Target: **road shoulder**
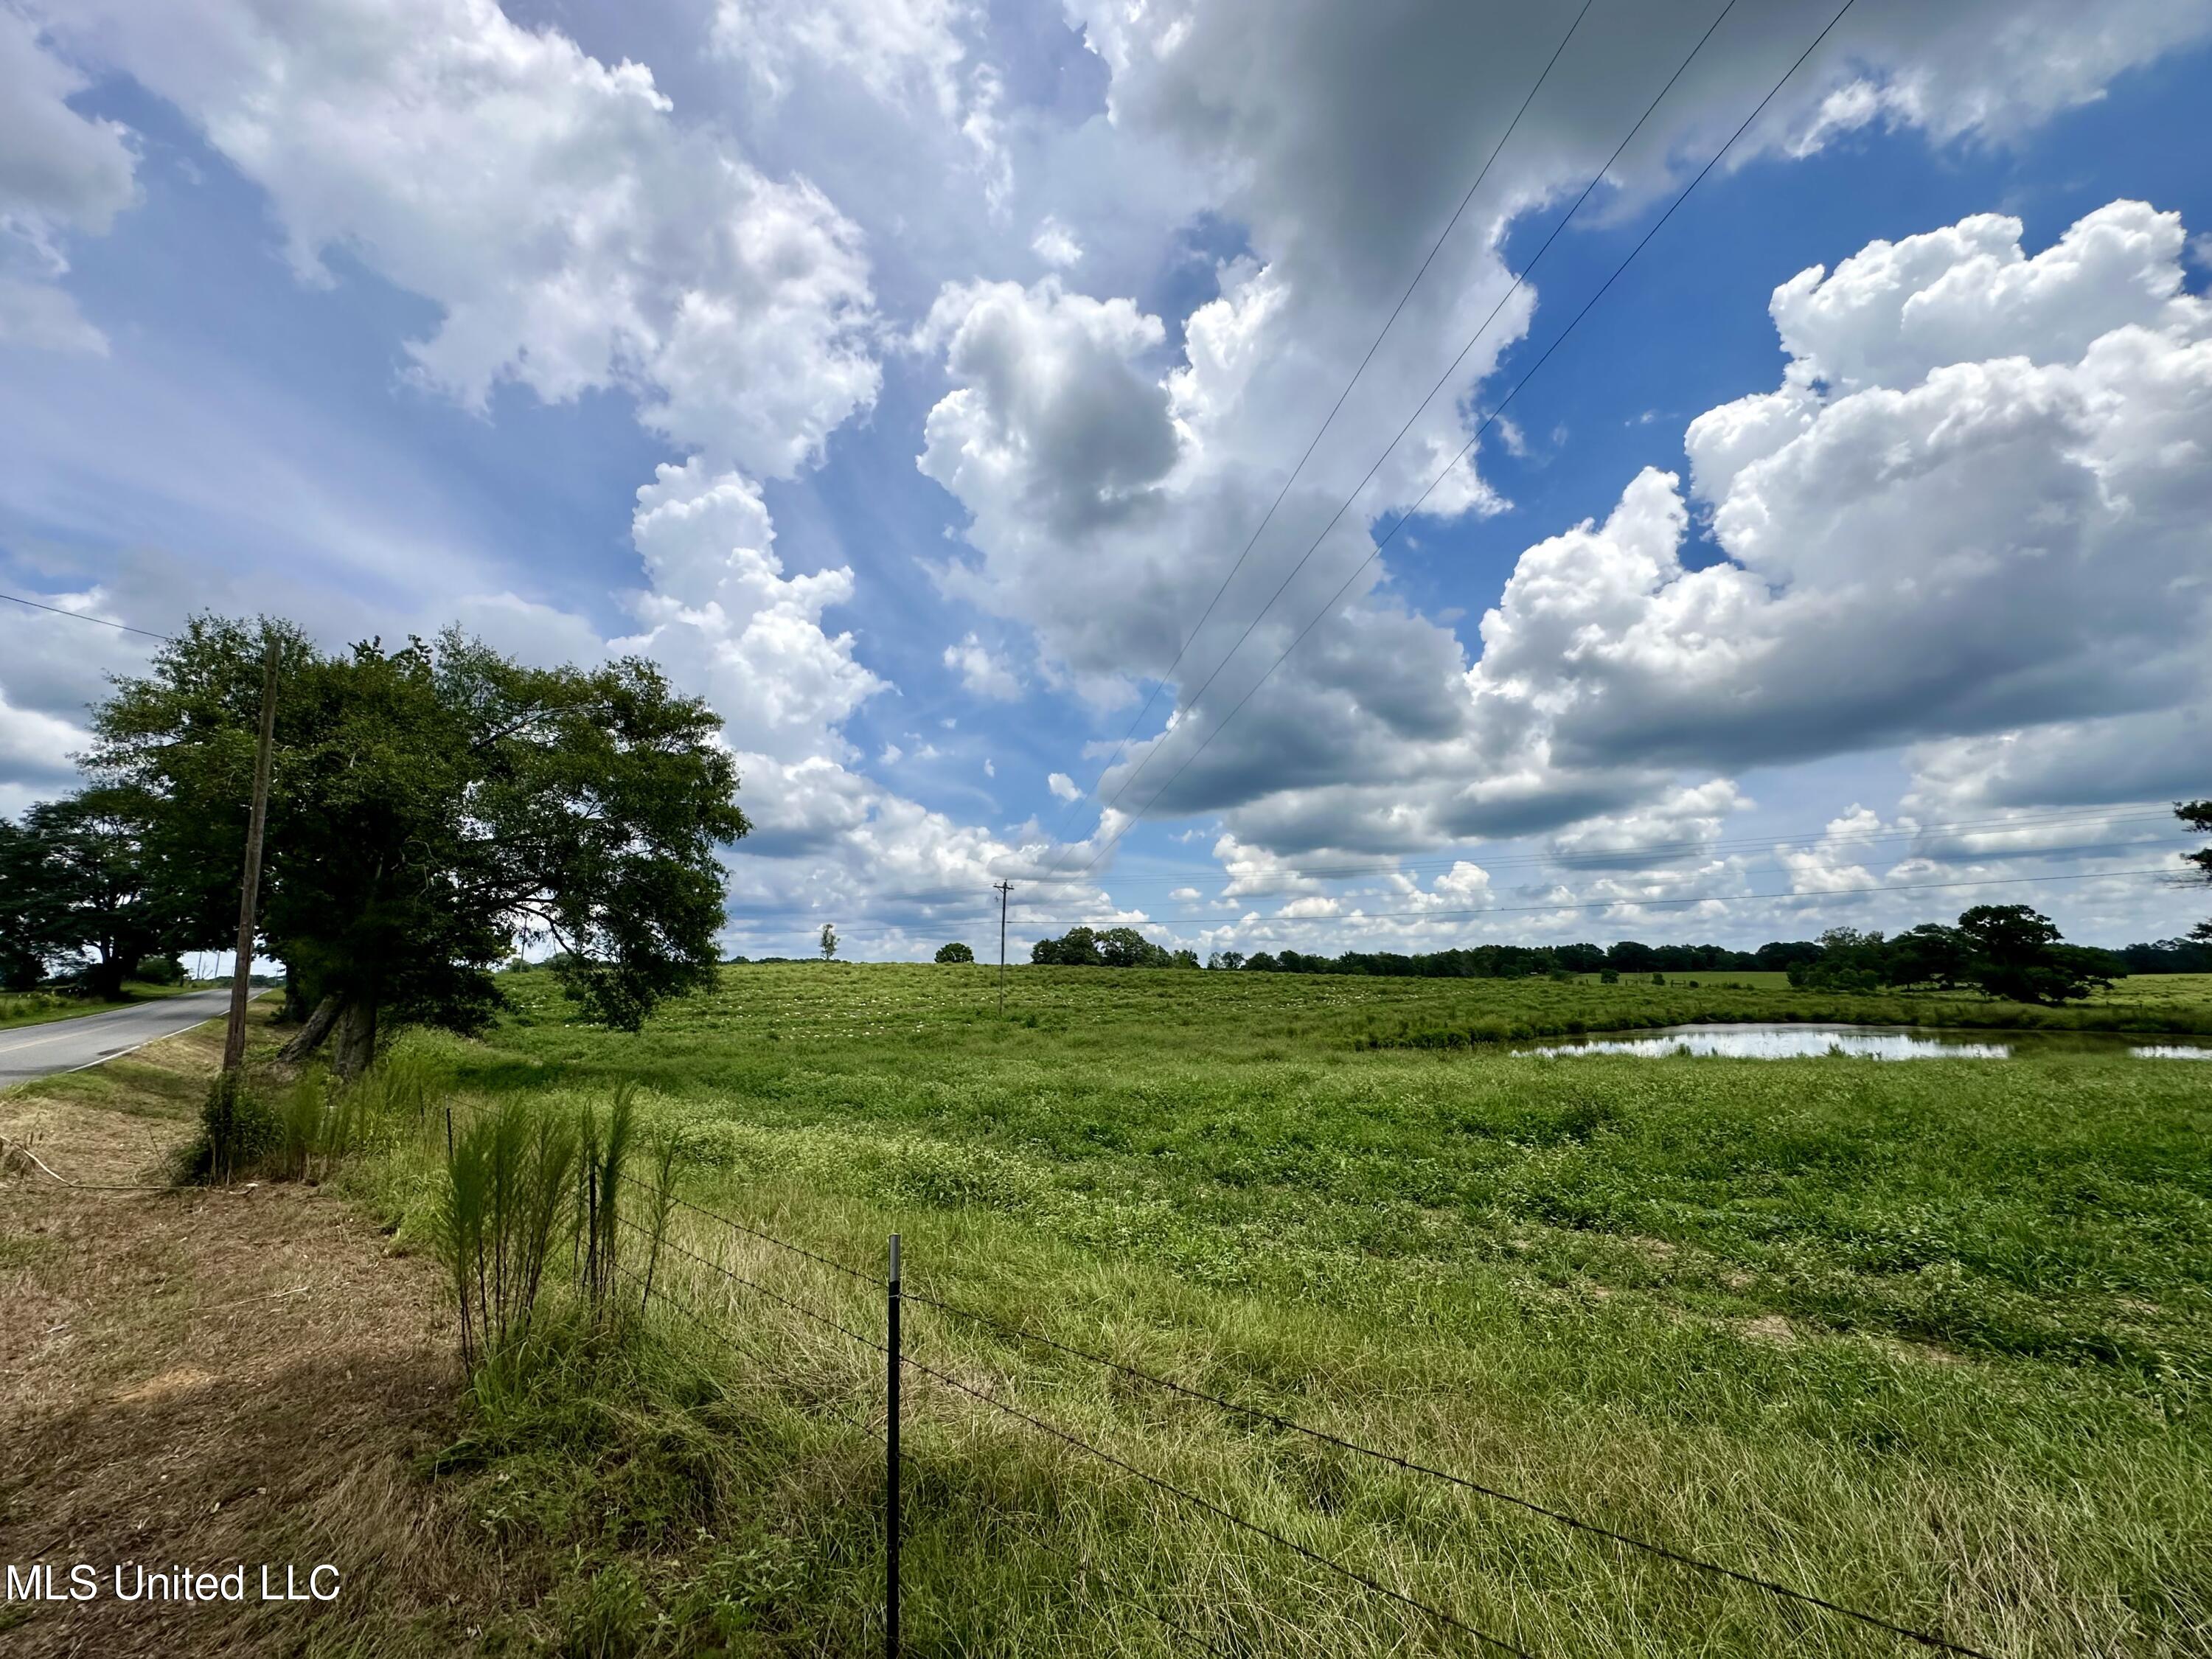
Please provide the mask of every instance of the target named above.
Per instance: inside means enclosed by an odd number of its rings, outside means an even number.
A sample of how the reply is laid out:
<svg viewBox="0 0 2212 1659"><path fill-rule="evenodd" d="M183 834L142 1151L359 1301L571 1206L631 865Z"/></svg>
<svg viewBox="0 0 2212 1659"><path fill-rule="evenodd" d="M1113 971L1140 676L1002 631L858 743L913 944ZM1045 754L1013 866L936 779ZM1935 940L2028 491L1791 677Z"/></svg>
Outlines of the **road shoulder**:
<svg viewBox="0 0 2212 1659"><path fill-rule="evenodd" d="M220 1048L220 1029L208 1026L156 1042L128 1060L0 1096L0 1133L82 1187L65 1188L23 1163L0 1178L0 1289L11 1314L0 1326L0 1562L56 1564L97 1568L101 1593L82 1604L0 1604L0 1644L12 1655L295 1652L329 1645L351 1651L451 1651L467 1646L489 1580L461 1540L459 1502L419 1473L460 1425L459 1382L434 1266L398 1255L363 1212L326 1190L301 1183L182 1192L98 1190L162 1181L164 1159L186 1135ZM248 1600L186 1605L118 1601L112 1573L147 1569L245 1570ZM286 1567L303 1595L313 1567L336 1567L336 1601L264 1601L258 1570L266 1564L280 1593Z"/></svg>

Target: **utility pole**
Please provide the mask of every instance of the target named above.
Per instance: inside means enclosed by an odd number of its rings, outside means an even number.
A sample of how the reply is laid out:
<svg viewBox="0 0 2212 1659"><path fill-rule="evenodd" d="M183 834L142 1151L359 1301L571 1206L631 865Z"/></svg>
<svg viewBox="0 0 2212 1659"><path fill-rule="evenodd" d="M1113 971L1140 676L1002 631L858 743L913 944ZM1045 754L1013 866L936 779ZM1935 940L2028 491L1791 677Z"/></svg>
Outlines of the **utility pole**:
<svg viewBox="0 0 2212 1659"><path fill-rule="evenodd" d="M1009 879L994 884L1001 897L1000 972L999 988L999 1012L1002 1016L1005 1011L1006 973L1006 925L1007 906L1012 884Z"/></svg>
<svg viewBox="0 0 2212 1659"><path fill-rule="evenodd" d="M236 1073L242 1065L250 971L253 953L258 887L270 777L279 646L273 635L267 643L252 791L241 890L240 912L223 1061L225 1073Z"/></svg>

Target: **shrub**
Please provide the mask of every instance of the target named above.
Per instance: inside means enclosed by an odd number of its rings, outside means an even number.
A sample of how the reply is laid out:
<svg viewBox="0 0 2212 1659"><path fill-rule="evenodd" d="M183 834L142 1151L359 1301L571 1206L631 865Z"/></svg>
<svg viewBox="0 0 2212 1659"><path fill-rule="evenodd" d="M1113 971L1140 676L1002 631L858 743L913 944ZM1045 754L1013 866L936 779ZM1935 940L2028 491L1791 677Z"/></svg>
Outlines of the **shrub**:
<svg viewBox="0 0 2212 1659"><path fill-rule="evenodd" d="M278 1112L236 1072L225 1071L214 1079L202 1108L200 1133L180 1153L179 1176L187 1181L226 1183L251 1170L283 1144L285 1130Z"/></svg>

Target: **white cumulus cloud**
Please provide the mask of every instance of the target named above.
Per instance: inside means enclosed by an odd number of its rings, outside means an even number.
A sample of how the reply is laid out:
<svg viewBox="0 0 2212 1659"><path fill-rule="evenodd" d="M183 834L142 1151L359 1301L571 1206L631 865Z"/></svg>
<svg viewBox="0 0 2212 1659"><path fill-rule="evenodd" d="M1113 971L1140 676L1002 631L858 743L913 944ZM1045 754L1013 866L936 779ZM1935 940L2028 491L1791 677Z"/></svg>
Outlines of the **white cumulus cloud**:
<svg viewBox="0 0 2212 1659"><path fill-rule="evenodd" d="M971 631L957 645L947 647L943 654L944 664L959 672L964 687L975 695L996 700L1011 700L1021 695L1020 681L1012 668L984 647L977 635Z"/></svg>

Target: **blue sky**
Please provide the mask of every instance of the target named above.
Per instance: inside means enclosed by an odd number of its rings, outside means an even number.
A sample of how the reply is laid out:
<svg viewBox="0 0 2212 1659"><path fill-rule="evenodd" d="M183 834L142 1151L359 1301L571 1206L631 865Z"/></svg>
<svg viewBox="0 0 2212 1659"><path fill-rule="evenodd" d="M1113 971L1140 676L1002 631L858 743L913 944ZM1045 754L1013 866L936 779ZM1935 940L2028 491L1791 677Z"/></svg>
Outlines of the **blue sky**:
<svg viewBox="0 0 2212 1659"><path fill-rule="evenodd" d="M732 854L732 949L795 951L828 920L864 955L920 955L996 917L992 881L1016 882L1017 944L1078 921L1127 921L1194 948L1437 948L1489 939L1784 938L2021 899L2104 943L2182 932L2202 907L2146 871L2185 844L2160 804L2209 789L2205 665L2212 353L2204 294L2212 179L2186 133L2212 80L2212 5L1856 4L1443 485L1338 605L1326 601L1835 10L1832 3L1740 0L1564 234L1544 239L1719 8L1597 0L1205 628L1194 626L1579 7L1386 5L1352 33L1329 4L991 7L951 0L721 0L651 7L440 0L1 6L0 588L156 631L194 609L283 611L331 642L462 623L544 659L647 650L723 712L759 834ZM149 642L93 623L0 606L0 811L64 787L86 702ZM1223 654L1500 296L1498 319L1238 653Z"/></svg>

